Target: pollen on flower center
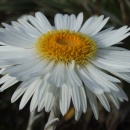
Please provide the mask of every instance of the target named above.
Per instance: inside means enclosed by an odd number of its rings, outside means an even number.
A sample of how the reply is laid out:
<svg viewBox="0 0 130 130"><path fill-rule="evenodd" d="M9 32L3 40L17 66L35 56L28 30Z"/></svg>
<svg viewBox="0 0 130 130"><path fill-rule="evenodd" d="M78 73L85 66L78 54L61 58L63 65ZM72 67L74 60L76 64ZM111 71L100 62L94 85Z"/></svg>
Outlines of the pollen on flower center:
<svg viewBox="0 0 130 130"><path fill-rule="evenodd" d="M97 47L97 45L95 41L88 36L79 32L73 32L75 31L70 32L69 30L54 30L42 35L38 40L36 43L36 49L41 56L41 57L46 58L60 62L64 62L68 63L72 61L73 59L77 64L86 63L89 59L93 58L96 53Z"/></svg>

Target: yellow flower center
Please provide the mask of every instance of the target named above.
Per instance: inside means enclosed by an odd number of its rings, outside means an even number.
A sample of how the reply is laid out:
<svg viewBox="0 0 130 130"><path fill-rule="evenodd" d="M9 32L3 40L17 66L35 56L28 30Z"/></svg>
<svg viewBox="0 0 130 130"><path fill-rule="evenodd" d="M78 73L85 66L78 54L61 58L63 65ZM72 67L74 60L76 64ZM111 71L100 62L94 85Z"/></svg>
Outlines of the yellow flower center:
<svg viewBox="0 0 130 130"><path fill-rule="evenodd" d="M37 52L42 56L40 57L46 58L57 61L58 62L63 62L68 63L72 61L73 59L76 63L80 64L84 64L87 63L88 60L94 57L95 53L96 55L97 46L96 42L88 36L79 32L73 32L75 31L70 32L69 30L54 30L42 35L38 40L36 44L36 48Z"/></svg>

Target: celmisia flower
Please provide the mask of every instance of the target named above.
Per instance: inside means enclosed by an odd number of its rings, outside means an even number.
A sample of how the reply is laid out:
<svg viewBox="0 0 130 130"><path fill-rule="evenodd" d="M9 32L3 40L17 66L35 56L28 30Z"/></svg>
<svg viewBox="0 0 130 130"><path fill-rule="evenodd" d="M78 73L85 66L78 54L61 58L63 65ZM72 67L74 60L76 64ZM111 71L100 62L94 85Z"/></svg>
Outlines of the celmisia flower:
<svg viewBox="0 0 130 130"><path fill-rule="evenodd" d="M18 88L17 88L12 97L11 102L15 102L21 95L20 110L24 107L31 98L30 111L36 110L40 111L44 108L48 113L52 108L56 98L59 100L59 106L62 116L66 114L69 108L71 101L75 109L75 119L78 120L82 112L86 113L87 107L87 99L88 99L97 120L99 115L98 108L97 99L99 99L101 103L108 112L110 109L108 98L112 101L117 108L119 108L119 101L128 100L127 96L119 86L120 78L130 83L130 51L124 48L112 46L121 43L121 41L130 35L128 32L130 29L124 26L119 29L114 29L111 27L102 31L101 30L105 25L109 18L104 18L104 16L96 16L90 17L83 25L83 13L80 13L77 17L73 14L69 16L69 15L56 14L54 21L54 26L51 25L45 16L42 13L38 12L34 16L28 16L28 21L20 19L16 22L13 21L11 25L3 23L4 28L0 28L0 41L2 46L0 46L0 62L1 74L4 75L0 80L0 84L3 84L0 89L2 91L6 89L20 81L23 81Z"/></svg>

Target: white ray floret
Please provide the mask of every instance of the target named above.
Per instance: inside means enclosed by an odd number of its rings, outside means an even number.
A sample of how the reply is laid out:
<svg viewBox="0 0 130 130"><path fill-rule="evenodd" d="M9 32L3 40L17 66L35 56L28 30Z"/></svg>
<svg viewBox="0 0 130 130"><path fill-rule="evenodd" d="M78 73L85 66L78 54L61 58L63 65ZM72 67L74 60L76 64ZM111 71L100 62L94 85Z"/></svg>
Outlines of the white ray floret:
<svg viewBox="0 0 130 130"><path fill-rule="evenodd" d="M77 17L73 14L69 15L56 14L54 20L54 25L52 26L45 16L41 12L37 12L34 16L27 16L27 21L18 18L18 22L12 21L12 26L2 22L4 28L0 28L0 72L3 76L0 80L0 84L2 84L0 91L3 91L20 81L22 82L16 90L11 98L11 102L15 102L18 98L22 96L19 109L22 109L31 99L30 107L30 111L34 111L36 108L39 112L44 108L48 113L52 109L54 102L58 97L60 110L63 116L69 111L71 101L75 109L75 119L78 120L82 113L87 111L87 98L90 103L92 109L96 119L99 117L98 105L97 100L99 100L106 110L110 112L109 98L119 110L119 101L123 102L124 100L128 100L127 96L119 86L120 78L130 83L130 51L113 45L122 44L121 41L130 35L130 28L126 26L116 29L113 27L101 31L109 19L110 18L104 18L104 15L91 17L83 24L83 13L79 13Z"/></svg>

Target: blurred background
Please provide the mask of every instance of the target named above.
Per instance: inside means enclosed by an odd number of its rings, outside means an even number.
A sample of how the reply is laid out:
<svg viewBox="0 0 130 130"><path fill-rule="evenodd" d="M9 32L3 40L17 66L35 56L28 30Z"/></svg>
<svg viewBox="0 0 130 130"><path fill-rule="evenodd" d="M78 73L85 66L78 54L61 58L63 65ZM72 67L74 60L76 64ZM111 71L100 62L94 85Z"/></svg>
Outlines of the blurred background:
<svg viewBox="0 0 130 130"><path fill-rule="evenodd" d="M106 17L111 17L108 23L105 27L113 26L116 28L126 25L130 26L130 0L0 0L0 23L2 22L9 23L16 20L21 17L26 19L26 15L34 15L35 11L40 11L44 13L53 25L53 18L56 13L71 14L73 13L77 15L79 12L83 12L85 21L89 17L93 15L99 15L103 14ZM57 130L95 130L130 130L130 101L119 104L121 105L118 111L110 101L111 108L111 112L109 113L102 107L99 102L99 108L100 112L99 116L99 120L95 119L90 107L88 105L88 110L86 114L83 114L78 122L74 120L74 110L71 106L69 113L64 117L60 116L60 121L57 126ZM10 100L13 93L19 84L14 85L10 89L6 90L2 93L0 93L0 130L27 130L27 128L29 117L29 102L24 109L19 111L19 104L20 100L12 104L11 104ZM41 113L35 113L41 115L33 124L32 130L43 130L48 118L49 113L44 113L44 109ZM126 83L127 82L122 81L121 85L126 93L130 100L130 84ZM119 45L125 48L130 49L130 37L124 40L125 44Z"/></svg>

